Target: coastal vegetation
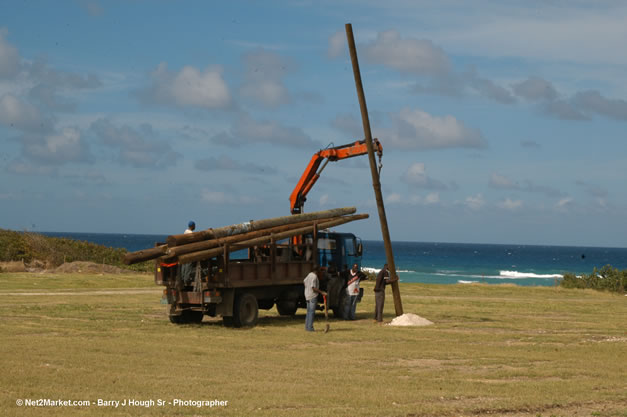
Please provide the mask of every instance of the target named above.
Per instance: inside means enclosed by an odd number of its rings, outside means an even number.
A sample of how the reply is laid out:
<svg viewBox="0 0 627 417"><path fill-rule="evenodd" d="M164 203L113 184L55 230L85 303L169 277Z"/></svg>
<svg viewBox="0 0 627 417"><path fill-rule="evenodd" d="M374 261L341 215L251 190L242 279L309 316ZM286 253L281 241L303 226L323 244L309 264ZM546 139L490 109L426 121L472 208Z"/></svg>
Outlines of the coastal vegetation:
<svg viewBox="0 0 627 417"><path fill-rule="evenodd" d="M111 265L134 271L150 271L154 268L152 263L146 262L128 266L123 264L122 260L127 251L120 248L112 248L88 242L65 238L51 237L32 232L23 232L0 229L0 262L21 262L26 265L31 265L40 269L50 269L66 263L80 261Z"/></svg>
<svg viewBox="0 0 627 417"><path fill-rule="evenodd" d="M396 327L373 324L374 297L372 281L364 282L365 296L357 307L357 321L330 320L330 332L324 333L324 313L317 312L314 333L304 332L304 309L300 309L294 317L279 316L275 309L260 311L260 325L251 329L225 329L220 318L205 317L199 325L173 325L168 321L165 306L160 304L161 290L148 274L109 275L4 273L0 275L0 314L7 319L0 322L3 388L0 392L0 416L117 416L140 415L171 416L198 415L241 416L420 416L465 417L489 415L514 417L627 416L627 350L626 323L618 318L627 316L625 297L616 293L558 287L529 287L475 284L466 285L402 284L400 288L405 313L414 313L435 323L425 327ZM19 399L90 400L90 406L40 408L15 405ZM216 400L229 401L227 406L211 408L169 404L175 399L190 401ZM391 292L387 294L384 316L386 323L395 318ZM96 406L97 400L134 402L140 406ZM162 406L148 405L160 399L167 402Z"/></svg>
<svg viewBox="0 0 627 417"><path fill-rule="evenodd" d="M627 270L618 270L610 265L606 265L600 269L594 268L592 274L583 274L579 276L572 273L564 274L563 278L560 283L561 287L568 288L591 289L602 290L625 293L627 286Z"/></svg>

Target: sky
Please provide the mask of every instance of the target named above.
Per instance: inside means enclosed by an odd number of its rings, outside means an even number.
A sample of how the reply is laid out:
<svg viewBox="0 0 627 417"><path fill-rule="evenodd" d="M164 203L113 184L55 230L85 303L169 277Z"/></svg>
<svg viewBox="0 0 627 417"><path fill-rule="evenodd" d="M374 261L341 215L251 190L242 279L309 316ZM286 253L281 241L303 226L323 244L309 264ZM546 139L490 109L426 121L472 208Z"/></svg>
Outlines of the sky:
<svg viewBox="0 0 627 417"><path fill-rule="evenodd" d="M406 0L272 1L22 1L0 3L0 228L31 231L160 234L182 233L190 219L201 229L290 214L289 196L313 154L322 148L350 143L364 138L344 24L352 23L372 131L383 146L381 183L392 241L417 241L626 247L627 225L627 53L627 4L622 1L410 1ZM352 206L371 218L339 227L369 241L382 239L367 156L329 163L305 202L305 212Z"/></svg>

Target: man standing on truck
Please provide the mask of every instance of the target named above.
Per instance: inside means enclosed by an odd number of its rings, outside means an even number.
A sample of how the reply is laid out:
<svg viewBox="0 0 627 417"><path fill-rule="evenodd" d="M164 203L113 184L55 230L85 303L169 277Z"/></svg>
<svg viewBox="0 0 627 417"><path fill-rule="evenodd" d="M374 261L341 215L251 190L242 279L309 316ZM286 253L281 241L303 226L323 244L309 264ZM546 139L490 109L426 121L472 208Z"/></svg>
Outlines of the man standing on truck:
<svg viewBox="0 0 627 417"><path fill-rule="evenodd" d="M306 276L304 280L304 291L307 307L305 330L313 332L314 330L313 325L317 303L318 294L327 295L324 291L319 290L319 282L318 275L320 272L320 266L315 266L313 271Z"/></svg>
<svg viewBox="0 0 627 417"><path fill-rule="evenodd" d="M361 272L357 264L355 263L352 268L349 272L349 279L347 283L347 294L345 310L345 314L344 316L346 320L356 320L356 307L357 301L359 294L359 284L361 277Z"/></svg>
<svg viewBox="0 0 627 417"><path fill-rule="evenodd" d="M189 285L193 279L193 264L191 263L181 264L181 275L184 285ZM184 234L188 234L192 233L195 229L195 221L188 221L188 228L184 232Z"/></svg>

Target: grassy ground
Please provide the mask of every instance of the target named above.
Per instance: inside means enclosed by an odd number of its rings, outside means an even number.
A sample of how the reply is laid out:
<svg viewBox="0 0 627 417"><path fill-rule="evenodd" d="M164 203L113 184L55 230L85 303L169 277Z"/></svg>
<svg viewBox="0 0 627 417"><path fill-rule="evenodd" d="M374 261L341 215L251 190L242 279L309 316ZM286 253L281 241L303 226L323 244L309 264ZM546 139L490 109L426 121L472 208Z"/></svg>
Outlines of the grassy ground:
<svg viewBox="0 0 627 417"><path fill-rule="evenodd" d="M539 287L437 285L401 284L404 309L435 322L433 326L410 328L378 326L372 322L373 296L371 283L366 283L364 302L358 306L357 322L331 321L331 331L324 335L324 315L318 313L315 333L304 332L304 310L294 318L278 317L275 309L263 313L257 328L241 330L223 328L220 320L206 318L201 325L175 326L168 321L160 301L160 288L153 285L149 275L112 276L0 274L1 320L0 367L0 416L120 416L127 415L294 416L467 416L486 415L509 416L627 416L627 297L594 291ZM90 400L90 407L17 407L17 399ZM154 407L97 407L97 400L154 400ZM169 405L174 400L227 400L229 405L215 408ZM394 318L390 292L386 301L386 320Z"/></svg>

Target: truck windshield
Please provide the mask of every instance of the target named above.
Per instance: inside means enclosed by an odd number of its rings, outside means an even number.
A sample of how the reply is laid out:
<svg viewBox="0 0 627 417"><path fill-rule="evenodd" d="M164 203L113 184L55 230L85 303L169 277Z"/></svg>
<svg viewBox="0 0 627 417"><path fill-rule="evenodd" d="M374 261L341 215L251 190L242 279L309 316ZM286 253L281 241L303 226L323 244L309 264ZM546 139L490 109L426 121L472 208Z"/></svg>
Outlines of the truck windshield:
<svg viewBox="0 0 627 417"><path fill-rule="evenodd" d="M336 240L332 239L324 238L319 238L318 241L318 249L323 250L335 250L336 248Z"/></svg>

